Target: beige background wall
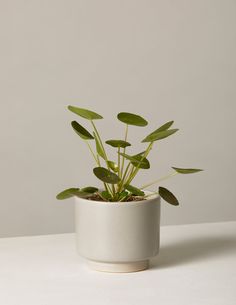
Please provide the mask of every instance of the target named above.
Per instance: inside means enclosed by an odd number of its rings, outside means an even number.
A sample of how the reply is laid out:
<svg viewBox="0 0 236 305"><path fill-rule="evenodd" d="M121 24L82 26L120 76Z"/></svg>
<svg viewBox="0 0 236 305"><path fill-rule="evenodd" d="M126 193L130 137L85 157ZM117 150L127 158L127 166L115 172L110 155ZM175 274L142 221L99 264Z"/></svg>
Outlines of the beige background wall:
<svg viewBox="0 0 236 305"><path fill-rule="evenodd" d="M152 169L148 172L144 171L137 180L137 185L168 173L171 165L186 167L192 166L205 168L205 173L189 176L179 176L165 183L180 199L182 205L178 208L163 205L162 224L176 224L236 220L235 156L236 68L236 1L210 0L199 1L109 0L48 0L42 1L0 0L0 107L0 187L1 191L0 208L0 236L12 236L68 232L73 230L73 201L56 202L55 194L63 188L78 185L96 184L92 172L93 163L86 148L70 128L70 120L76 118L65 109L68 103L91 109L103 114L106 119L99 122L98 127L103 133L103 138L120 137L124 127L114 118L119 111L139 112L151 122L146 131L141 128L131 128L130 140L137 143L148 133L167 120L174 119L180 130L179 134L159 143L151 156Z"/></svg>

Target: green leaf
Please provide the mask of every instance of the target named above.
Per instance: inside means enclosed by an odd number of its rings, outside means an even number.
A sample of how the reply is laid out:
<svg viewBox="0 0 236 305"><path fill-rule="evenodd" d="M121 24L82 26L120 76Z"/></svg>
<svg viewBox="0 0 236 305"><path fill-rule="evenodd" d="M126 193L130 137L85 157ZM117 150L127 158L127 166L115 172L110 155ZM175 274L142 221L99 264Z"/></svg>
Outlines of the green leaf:
<svg viewBox="0 0 236 305"><path fill-rule="evenodd" d="M85 187L79 190L82 192L88 193L92 194L98 191L98 188L89 186L90 187Z"/></svg>
<svg viewBox="0 0 236 305"><path fill-rule="evenodd" d="M56 197L58 200L62 200L70 198L77 195L79 191L79 188L71 188L67 189L59 193Z"/></svg>
<svg viewBox="0 0 236 305"><path fill-rule="evenodd" d="M136 161L132 161L131 163L135 166L137 167L137 166L142 169L148 169L150 168L150 164L147 158L143 158L143 156L141 155L136 155L132 157L136 159ZM140 163L141 161L141 165Z"/></svg>
<svg viewBox="0 0 236 305"><path fill-rule="evenodd" d="M96 134L95 133L94 131L93 133L95 140L96 146L96 150L99 156L101 156L105 161L106 157L104 151L102 147L103 146L101 146Z"/></svg>
<svg viewBox="0 0 236 305"><path fill-rule="evenodd" d="M179 205L179 203L177 199L174 195L173 193L172 193L167 189L163 187L159 187L159 194L161 198L162 198L167 202L172 205L176 205L175 206Z"/></svg>
<svg viewBox="0 0 236 305"><path fill-rule="evenodd" d="M104 118L100 115L94 112L83 108L79 108L74 106L68 106L68 109L72 112L86 119L91 120L102 119Z"/></svg>
<svg viewBox="0 0 236 305"><path fill-rule="evenodd" d="M125 189L132 193L133 195L140 196L144 196L145 194L145 193L136 187L129 185L125 185Z"/></svg>
<svg viewBox="0 0 236 305"><path fill-rule="evenodd" d="M125 201L126 197L130 196L129 195L128 192L124 191L123 191L119 193L118 194L118 201Z"/></svg>
<svg viewBox="0 0 236 305"><path fill-rule="evenodd" d="M71 123L72 127L77 134L83 139L86 140L90 140L95 138L82 126L77 122L76 121L72 121Z"/></svg>
<svg viewBox="0 0 236 305"><path fill-rule="evenodd" d="M105 143L113 147L119 147L124 148L132 145L128 142L123 140L107 140Z"/></svg>
<svg viewBox="0 0 236 305"><path fill-rule="evenodd" d="M176 172L183 174L189 174L196 173L204 170L200 169L186 168L182 168L172 167Z"/></svg>
<svg viewBox="0 0 236 305"><path fill-rule="evenodd" d="M117 117L120 121L129 125L133 125L143 127L147 125L148 123L145 119L138 115L130 113L124 112L122 112L118 114Z"/></svg>
<svg viewBox="0 0 236 305"><path fill-rule="evenodd" d="M101 167L97 167L93 169L93 171L96 177L106 183L115 184L117 184L120 180L120 178L114 173L110 171L105 168Z"/></svg>
<svg viewBox="0 0 236 305"><path fill-rule="evenodd" d="M179 130L177 129L168 129L170 130L166 130L158 132L154 132L150 134L144 139L143 138L142 142L152 142L163 139L173 134Z"/></svg>
<svg viewBox="0 0 236 305"><path fill-rule="evenodd" d="M152 134L167 130L168 129L173 125L174 121L168 121L168 122L164 124L154 131Z"/></svg>
<svg viewBox="0 0 236 305"><path fill-rule="evenodd" d="M118 166L115 162L111 161L107 161L107 162L109 166L114 172L118 172L119 170Z"/></svg>
<svg viewBox="0 0 236 305"><path fill-rule="evenodd" d="M138 155L132 156L122 153L119 153L120 155L124 157L128 160L131 161L132 164L136 167L138 167L142 169L148 169L150 168L150 164L148 160L146 159L148 158L143 158L143 156L142 155Z"/></svg>
<svg viewBox="0 0 236 305"><path fill-rule="evenodd" d="M109 201L113 198L112 197L108 191L102 191L100 194L100 195L105 201Z"/></svg>

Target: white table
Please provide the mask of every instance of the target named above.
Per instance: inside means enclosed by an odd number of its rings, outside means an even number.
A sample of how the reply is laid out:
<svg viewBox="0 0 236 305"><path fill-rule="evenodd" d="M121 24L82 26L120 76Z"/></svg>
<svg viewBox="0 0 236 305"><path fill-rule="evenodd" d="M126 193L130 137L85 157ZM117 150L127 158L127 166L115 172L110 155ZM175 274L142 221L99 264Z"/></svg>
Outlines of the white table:
<svg viewBox="0 0 236 305"><path fill-rule="evenodd" d="M150 269L142 272L126 274L119 274L101 273L89 270L83 260L77 256L74 241L74 234L65 234L29 237L7 238L0 239L0 305L7 305L99 305L159 305L169 304L174 305L236 305L236 222L189 225L161 227L161 251L159 256L152 260Z"/></svg>

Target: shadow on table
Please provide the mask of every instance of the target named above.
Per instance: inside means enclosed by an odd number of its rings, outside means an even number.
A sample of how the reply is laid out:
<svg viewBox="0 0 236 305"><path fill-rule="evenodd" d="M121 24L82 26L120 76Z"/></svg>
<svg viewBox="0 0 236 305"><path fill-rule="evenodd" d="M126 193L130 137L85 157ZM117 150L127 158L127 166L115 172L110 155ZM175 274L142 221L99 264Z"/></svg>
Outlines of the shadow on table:
<svg viewBox="0 0 236 305"><path fill-rule="evenodd" d="M159 255L155 258L151 260L150 267L152 269L159 268L166 268L177 265L186 264L193 262L200 261L207 259L221 256L231 252L232 250L236 250L236 239L232 237L225 238L221 237L211 237L207 236L209 237L188 239L184 240L161 247Z"/></svg>

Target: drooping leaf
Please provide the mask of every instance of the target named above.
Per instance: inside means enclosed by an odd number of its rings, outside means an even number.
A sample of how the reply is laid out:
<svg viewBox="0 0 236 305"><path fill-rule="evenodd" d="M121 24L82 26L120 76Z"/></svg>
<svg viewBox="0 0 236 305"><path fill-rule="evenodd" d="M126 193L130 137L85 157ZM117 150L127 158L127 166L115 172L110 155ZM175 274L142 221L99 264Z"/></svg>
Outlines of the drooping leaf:
<svg viewBox="0 0 236 305"><path fill-rule="evenodd" d="M111 169L115 172L118 172L119 169L117 164L116 163L112 161L108 161L108 164Z"/></svg>
<svg viewBox="0 0 236 305"><path fill-rule="evenodd" d="M106 143L107 144L113 147L119 147L124 148L132 145L128 142L123 140L107 140Z"/></svg>
<svg viewBox="0 0 236 305"><path fill-rule="evenodd" d="M124 112L122 112L118 114L117 117L120 121L129 125L133 125L143 127L147 125L148 123L145 119L138 115L130 113Z"/></svg>
<svg viewBox="0 0 236 305"><path fill-rule="evenodd" d="M72 127L77 134L83 139L86 140L90 140L95 138L81 125L77 122L76 121L72 121L71 123Z"/></svg>
<svg viewBox="0 0 236 305"><path fill-rule="evenodd" d="M177 129L169 129L167 130L166 130L158 132L154 132L150 134L144 139L143 138L142 142L152 142L163 139L173 134L179 130Z"/></svg>
<svg viewBox="0 0 236 305"><path fill-rule="evenodd" d="M82 192L88 193L92 194L98 191L98 188L89 186L90 187L85 187L79 190Z"/></svg>
<svg viewBox="0 0 236 305"><path fill-rule="evenodd" d="M120 155L124 157L128 160L131 161L132 164L136 167L138 167L142 169L148 169L150 168L150 164L148 160L146 159L148 158L143 158L143 156L142 155L138 155L132 156L122 153L119 153Z"/></svg>
<svg viewBox="0 0 236 305"><path fill-rule="evenodd" d="M136 187L135 187L131 185L125 185L125 189L132 193L133 195L140 196L144 196L145 194L145 193Z"/></svg>
<svg viewBox="0 0 236 305"><path fill-rule="evenodd" d="M91 120L102 119L104 118L100 115L92 111L82 108L80 108L73 106L69 105L71 106L68 106L68 109L72 112L88 120Z"/></svg>
<svg viewBox="0 0 236 305"><path fill-rule="evenodd" d="M67 189L59 193L56 197L58 200L62 200L70 198L77 195L79 191L79 188L71 188Z"/></svg>
<svg viewBox="0 0 236 305"><path fill-rule="evenodd" d="M186 168L182 168L172 167L176 172L183 174L189 174L196 173L204 170L200 169Z"/></svg>
<svg viewBox="0 0 236 305"><path fill-rule="evenodd" d="M76 194L77 197L84 198L90 197L91 195L98 191L98 188L94 187L92 187L88 186L90 187L85 187L79 190Z"/></svg>
<svg viewBox="0 0 236 305"><path fill-rule="evenodd" d="M96 146L96 150L99 156L101 156L105 161L106 157L104 151L102 147L103 146L101 146L96 134L95 133L94 131L93 134L93 135L95 139Z"/></svg>
<svg viewBox="0 0 236 305"><path fill-rule="evenodd" d="M164 124L158 128L153 132L149 135L156 133L160 133L159 132L167 130L173 125L174 121L168 121L168 122Z"/></svg>
<svg viewBox="0 0 236 305"><path fill-rule="evenodd" d="M175 206L179 205L178 199L174 196L174 194L169 191L169 190L163 187L159 187L159 194L161 198L162 198L167 202L172 205L176 205Z"/></svg>
<svg viewBox="0 0 236 305"><path fill-rule="evenodd" d="M96 177L106 183L115 184L117 184L120 180L120 178L114 173L110 171L105 168L101 167L97 167L93 169L93 171Z"/></svg>

